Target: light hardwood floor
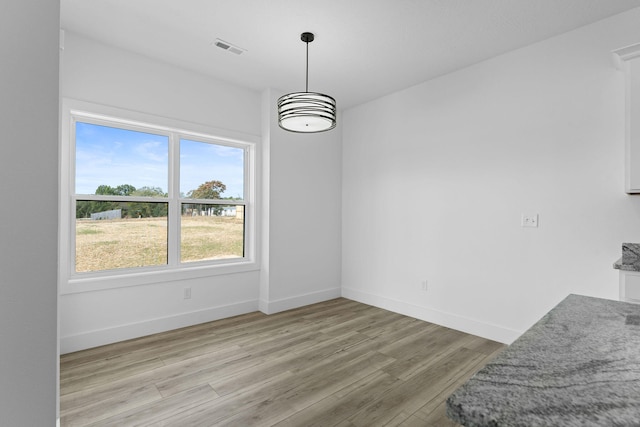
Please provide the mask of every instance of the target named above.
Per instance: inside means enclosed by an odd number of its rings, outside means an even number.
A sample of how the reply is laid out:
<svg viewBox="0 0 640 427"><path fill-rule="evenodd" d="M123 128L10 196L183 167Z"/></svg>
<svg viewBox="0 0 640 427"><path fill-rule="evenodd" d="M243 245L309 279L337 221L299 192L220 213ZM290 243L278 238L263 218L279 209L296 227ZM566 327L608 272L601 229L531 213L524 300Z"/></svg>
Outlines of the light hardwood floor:
<svg viewBox="0 0 640 427"><path fill-rule="evenodd" d="M505 347L498 343L345 299L334 300L268 316L257 312L61 356L61 425L66 426L339 426L455 426L445 415L445 400L451 392Z"/></svg>

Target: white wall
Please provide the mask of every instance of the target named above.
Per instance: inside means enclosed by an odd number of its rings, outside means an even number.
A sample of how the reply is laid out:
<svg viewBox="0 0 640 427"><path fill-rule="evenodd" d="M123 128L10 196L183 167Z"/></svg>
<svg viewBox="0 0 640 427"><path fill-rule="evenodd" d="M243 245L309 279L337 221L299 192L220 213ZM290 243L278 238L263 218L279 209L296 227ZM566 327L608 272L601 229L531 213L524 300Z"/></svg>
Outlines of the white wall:
<svg viewBox="0 0 640 427"><path fill-rule="evenodd" d="M65 35L65 45L61 66L61 96L112 106L173 119L181 120L253 135L261 135L261 116L260 93L223 82L166 63L160 62L99 43L67 31Z"/></svg>
<svg viewBox="0 0 640 427"><path fill-rule="evenodd" d="M268 314L341 296L341 125L332 131L314 134L301 134L284 131L277 124L277 98L284 94L268 89L263 94L263 177L262 181L264 198L263 211L263 279L261 283L260 309Z"/></svg>
<svg viewBox="0 0 640 427"><path fill-rule="evenodd" d="M261 98L259 93L222 82L164 63L101 44L67 31L62 58L60 96L208 126L257 137L261 134ZM146 285L60 295L60 328L62 353L257 310L259 297L259 270L248 272L160 282ZM183 287L191 287L192 299L183 300Z"/></svg>
<svg viewBox="0 0 640 427"><path fill-rule="evenodd" d="M570 292L613 299L617 299L618 274L611 264L621 256L621 242L640 242L640 197L624 194L624 76L613 67L610 51L640 41L640 8L501 56L346 111L344 115L343 152L343 296L509 343ZM520 228L521 213L539 213L539 228ZM427 280L428 292L421 291L421 281Z"/></svg>
<svg viewBox="0 0 640 427"><path fill-rule="evenodd" d="M0 206L0 341L0 424L8 426L53 426L56 418L57 362L57 202L58 112L58 67L59 2L46 0L25 2L21 0L5 0L0 15L0 32L3 41L0 45L1 64L0 69L0 126L4 139L0 146L0 193L4 199ZM44 208L49 215L41 215Z"/></svg>

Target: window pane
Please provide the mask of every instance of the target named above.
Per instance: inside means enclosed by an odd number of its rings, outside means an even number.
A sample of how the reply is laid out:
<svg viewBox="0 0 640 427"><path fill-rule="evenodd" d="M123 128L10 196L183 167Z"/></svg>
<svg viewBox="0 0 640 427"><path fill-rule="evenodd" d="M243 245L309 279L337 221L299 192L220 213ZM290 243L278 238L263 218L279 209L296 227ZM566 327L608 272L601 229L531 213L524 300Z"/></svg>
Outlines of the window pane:
<svg viewBox="0 0 640 427"><path fill-rule="evenodd" d="M244 206L228 205L182 204L181 229L181 262L187 262L233 258L240 258L244 256Z"/></svg>
<svg viewBox="0 0 640 427"><path fill-rule="evenodd" d="M161 197L166 197L168 185L168 156L169 138L165 136L81 122L76 122L76 165L75 194L131 195Z"/></svg>
<svg viewBox="0 0 640 427"><path fill-rule="evenodd" d="M88 272L126 268L163 265L167 264L167 203L129 203L79 200L76 204L76 272Z"/></svg>
<svg viewBox="0 0 640 427"><path fill-rule="evenodd" d="M244 149L182 139L180 139L180 189L181 197L208 199L244 199Z"/></svg>

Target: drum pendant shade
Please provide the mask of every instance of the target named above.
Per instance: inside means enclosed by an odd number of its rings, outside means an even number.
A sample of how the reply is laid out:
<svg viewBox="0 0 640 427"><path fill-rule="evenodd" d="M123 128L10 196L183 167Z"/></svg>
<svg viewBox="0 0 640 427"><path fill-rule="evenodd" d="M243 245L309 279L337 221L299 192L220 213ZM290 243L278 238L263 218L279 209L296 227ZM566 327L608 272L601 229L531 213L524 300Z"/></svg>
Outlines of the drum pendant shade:
<svg viewBox="0 0 640 427"><path fill-rule="evenodd" d="M334 98L325 94L308 91L308 44L314 40L314 34L306 32L301 34L301 40L306 43L307 56L306 71L306 85L305 92L295 92L284 95L278 99L278 122L280 127L288 131L303 133L312 133L325 131L333 129L336 125L336 102Z"/></svg>

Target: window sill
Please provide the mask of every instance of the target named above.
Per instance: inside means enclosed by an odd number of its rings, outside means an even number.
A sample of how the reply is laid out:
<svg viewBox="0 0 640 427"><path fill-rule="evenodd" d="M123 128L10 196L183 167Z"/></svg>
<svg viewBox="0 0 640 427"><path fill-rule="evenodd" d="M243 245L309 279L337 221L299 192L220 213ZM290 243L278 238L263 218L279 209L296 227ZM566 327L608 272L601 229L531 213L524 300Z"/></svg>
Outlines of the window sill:
<svg viewBox="0 0 640 427"><path fill-rule="evenodd" d="M130 272L120 272L113 274L105 274L71 278L66 283L62 283L60 289L60 295L70 294L145 285L206 277L243 273L259 270L259 266L256 262L248 261L242 261L237 263L221 265L198 265L177 267L164 267L151 270Z"/></svg>

